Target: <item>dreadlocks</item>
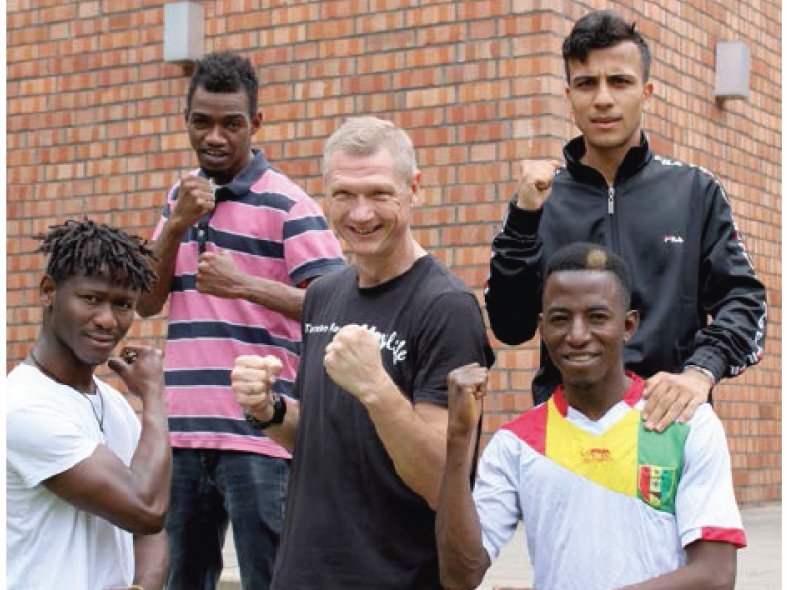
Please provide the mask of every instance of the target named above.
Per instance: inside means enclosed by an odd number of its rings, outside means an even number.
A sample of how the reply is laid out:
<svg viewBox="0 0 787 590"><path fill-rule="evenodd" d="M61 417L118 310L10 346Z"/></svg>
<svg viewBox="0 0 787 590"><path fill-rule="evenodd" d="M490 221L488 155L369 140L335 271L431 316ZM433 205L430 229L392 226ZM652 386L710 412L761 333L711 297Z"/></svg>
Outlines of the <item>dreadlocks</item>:
<svg viewBox="0 0 787 590"><path fill-rule="evenodd" d="M152 249L138 236L133 236L119 229L85 218L81 221L67 220L64 224L51 226L49 233L33 236L42 242L37 251L50 255L45 272L57 283L71 276L90 276L107 275L112 279L135 290L147 292L157 277L156 273L150 265L150 259L156 259Z"/></svg>

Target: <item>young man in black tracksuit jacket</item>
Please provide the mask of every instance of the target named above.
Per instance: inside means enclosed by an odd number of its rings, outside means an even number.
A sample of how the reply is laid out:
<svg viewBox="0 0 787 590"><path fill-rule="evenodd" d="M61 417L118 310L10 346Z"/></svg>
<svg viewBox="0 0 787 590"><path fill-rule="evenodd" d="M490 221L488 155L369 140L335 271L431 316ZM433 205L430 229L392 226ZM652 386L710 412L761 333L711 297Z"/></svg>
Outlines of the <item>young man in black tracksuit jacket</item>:
<svg viewBox="0 0 787 590"><path fill-rule="evenodd" d="M649 378L645 394L650 398L644 412L650 425L660 430L676 419L687 420L721 378L738 374L762 358L766 316L765 288L756 277L733 220L729 203L722 187L708 171L662 158L651 152L641 126L642 106L652 92L652 83L648 82L649 52L640 34L613 13L597 12L580 19L562 47L568 81L566 92L582 135L569 142L564 149L565 164L555 161L523 161L522 178L509 207L502 232L494 238L490 275L485 296L491 326L498 339L507 344L518 344L533 338L540 309L543 265L552 253L567 243L586 240L607 246L627 261L634 287L632 304L640 310L641 326L625 348L626 368ZM532 384L536 404L548 398L560 377L542 347L541 366ZM582 361L592 362L592 350L588 350ZM576 342L578 352L586 343Z"/></svg>

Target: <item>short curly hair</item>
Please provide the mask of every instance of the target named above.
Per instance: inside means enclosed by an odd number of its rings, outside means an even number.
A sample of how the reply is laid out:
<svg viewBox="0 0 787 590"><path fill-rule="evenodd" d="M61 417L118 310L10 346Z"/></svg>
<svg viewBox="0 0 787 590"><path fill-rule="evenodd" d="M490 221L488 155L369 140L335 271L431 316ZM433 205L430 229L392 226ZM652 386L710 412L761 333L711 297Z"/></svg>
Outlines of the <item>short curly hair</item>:
<svg viewBox="0 0 787 590"><path fill-rule="evenodd" d="M233 93L244 90L248 98L249 116L253 117L257 111L258 89L259 82L257 74L249 59L232 52L217 52L209 54L202 59L198 60L190 81L187 97L187 112L191 109L192 99L196 89L200 87L209 92L216 93Z"/></svg>
<svg viewBox="0 0 787 590"><path fill-rule="evenodd" d="M544 286L550 276L558 272L567 271L606 271L612 273L617 282L624 306L627 310L631 308L632 292L632 286L629 272L626 263L621 257L601 245L584 242L575 242L562 247L549 257L544 272Z"/></svg>

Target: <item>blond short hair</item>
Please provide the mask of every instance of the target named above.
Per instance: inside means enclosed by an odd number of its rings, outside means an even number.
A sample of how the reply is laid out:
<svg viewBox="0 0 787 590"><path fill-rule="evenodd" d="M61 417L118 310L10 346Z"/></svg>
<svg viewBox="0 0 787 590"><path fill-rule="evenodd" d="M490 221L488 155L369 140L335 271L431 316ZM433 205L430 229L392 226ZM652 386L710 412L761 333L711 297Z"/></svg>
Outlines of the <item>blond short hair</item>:
<svg viewBox="0 0 787 590"><path fill-rule="evenodd" d="M407 133L390 121L371 116L350 117L331 135L325 144L322 169L324 180L327 181L331 159L336 152L342 152L350 155L363 157L375 155L380 149L386 148L393 157L395 169L405 183L411 183L417 171L417 166L414 147Z"/></svg>

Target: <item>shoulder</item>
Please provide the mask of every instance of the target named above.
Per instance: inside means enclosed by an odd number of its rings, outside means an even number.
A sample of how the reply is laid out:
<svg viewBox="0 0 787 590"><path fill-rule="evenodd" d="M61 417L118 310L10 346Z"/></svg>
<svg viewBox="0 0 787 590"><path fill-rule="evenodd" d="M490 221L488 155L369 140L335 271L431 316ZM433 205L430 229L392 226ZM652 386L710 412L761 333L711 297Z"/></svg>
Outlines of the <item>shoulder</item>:
<svg viewBox="0 0 787 590"><path fill-rule="evenodd" d="M681 178L690 178L694 181L704 185L710 185L716 187L721 187L717 177L709 170L701 166L689 163L685 163L681 161L663 156L654 153L650 165L651 169L672 177Z"/></svg>
<svg viewBox="0 0 787 590"><path fill-rule="evenodd" d="M283 173L269 166L264 172L251 186L249 190L252 193L265 194L269 196L274 195L279 197L281 208L288 210L300 207L319 207L311 196L308 195L302 188Z"/></svg>
<svg viewBox="0 0 787 590"><path fill-rule="evenodd" d="M410 274L410 280L417 283L419 287L417 293L425 297L434 298L449 296L459 296L460 299L467 296L473 297L472 292L457 276L433 255L429 254L419 259Z"/></svg>
<svg viewBox="0 0 787 590"><path fill-rule="evenodd" d="M508 433L513 439L523 443L535 451L543 454L545 446L548 411L548 405L548 401L524 412L519 416L501 427L500 433Z"/></svg>
<svg viewBox="0 0 787 590"><path fill-rule="evenodd" d="M708 403L702 403L696 410L692 418L687 422L690 432L695 431L720 430L723 431L723 424L711 405Z"/></svg>
<svg viewBox="0 0 787 590"><path fill-rule="evenodd" d="M524 457L541 456L545 455L545 438L546 414L538 410L543 406L539 406L525 412L515 419L501 427L491 438L483 453L483 458L486 463L492 462L513 464Z"/></svg>
<svg viewBox="0 0 787 590"><path fill-rule="evenodd" d="M6 412L10 414L19 410L47 406L52 393L51 383L34 367L24 364L19 364L7 375L6 382L7 391L6 404Z"/></svg>
<svg viewBox="0 0 787 590"><path fill-rule="evenodd" d="M347 266L341 266L332 272L317 277L312 281L308 285L305 296L307 301L317 299L329 294L334 295L339 289L343 289L356 284L356 272L354 266Z"/></svg>

